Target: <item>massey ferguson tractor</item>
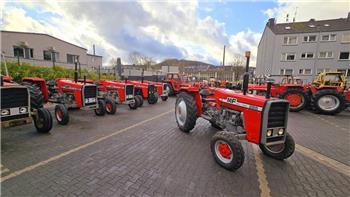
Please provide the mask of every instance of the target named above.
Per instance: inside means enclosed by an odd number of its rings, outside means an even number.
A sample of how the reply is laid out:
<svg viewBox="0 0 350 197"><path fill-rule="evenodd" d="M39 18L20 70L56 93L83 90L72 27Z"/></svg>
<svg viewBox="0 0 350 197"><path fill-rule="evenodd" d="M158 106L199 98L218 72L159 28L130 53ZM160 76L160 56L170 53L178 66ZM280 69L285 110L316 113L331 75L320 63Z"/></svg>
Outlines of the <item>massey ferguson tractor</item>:
<svg viewBox="0 0 350 197"><path fill-rule="evenodd" d="M312 84L308 88L308 94L311 99L311 107L316 113L320 113L328 115L333 115L341 112L346 108L350 106L350 91L346 89L346 80L344 75L340 72L323 72L318 75Z"/></svg>
<svg viewBox="0 0 350 197"><path fill-rule="evenodd" d="M273 84L271 88L271 96L274 97L284 99L289 101L290 105L289 111L293 112L297 112L303 110L308 104L308 97L306 93L307 87L300 79L297 79L290 75L285 75L280 84ZM250 84L249 83L248 90L254 94L261 95L266 95L267 83L266 81L262 82L260 80L260 83Z"/></svg>
<svg viewBox="0 0 350 197"><path fill-rule="evenodd" d="M189 80L187 76L179 74L180 73L167 73L164 78L163 82L167 84L168 91L168 95L171 96L172 96L180 92L181 88L184 87L193 86L200 87L202 84L198 82L192 81Z"/></svg>
<svg viewBox="0 0 350 197"><path fill-rule="evenodd" d="M55 110L55 115L56 119L59 124L64 125L68 124L69 120L69 116L68 111L69 108L76 108L86 110L94 110L97 116L104 116L106 112L105 110L106 102L102 99L98 99L98 92L96 84L91 84L84 82L78 82L77 62L75 66L74 80L61 78L46 83L44 79L38 78L23 78L23 82L30 84L35 84L40 88L43 93L45 102L56 103Z"/></svg>
<svg viewBox="0 0 350 197"><path fill-rule="evenodd" d="M157 90L158 96L159 94L162 100L163 101L167 101L168 97L168 94L169 88L168 84L160 82L146 81L149 83L154 84Z"/></svg>
<svg viewBox="0 0 350 197"><path fill-rule="evenodd" d="M26 124L29 124L33 122L36 129L39 133L48 133L52 128L53 124L52 117L48 109L43 108L43 96L38 86L26 83L24 83L21 85L16 83L12 81L11 76L10 78L6 72L6 76L1 76L1 115L1 126L4 128Z"/></svg>
<svg viewBox="0 0 350 197"><path fill-rule="evenodd" d="M183 87L177 98L175 106L175 116L177 124L180 130L184 132L189 132L196 127L196 119L201 118L208 120L212 126L221 130L213 136L210 145L213 156L218 164L227 169L233 171L241 167L245 159L245 155L241 144L239 140L245 140L258 145L264 154L275 159L283 160L289 157L293 154L295 147L295 143L292 137L288 132L287 127L288 117L289 101L275 98L270 98L271 83L268 83L265 96L247 94L249 77L248 70L250 53L246 52L247 62L246 72L244 76L243 91L236 91L227 89L211 87L201 90L197 87Z"/></svg>
<svg viewBox="0 0 350 197"><path fill-rule="evenodd" d="M144 80L140 81L126 80L126 83L133 84L135 88L135 96L140 102L139 101L139 106L140 108L143 104L143 100L147 100L149 104L156 104L158 101L158 93L156 88L154 84L143 81Z"/></svg>

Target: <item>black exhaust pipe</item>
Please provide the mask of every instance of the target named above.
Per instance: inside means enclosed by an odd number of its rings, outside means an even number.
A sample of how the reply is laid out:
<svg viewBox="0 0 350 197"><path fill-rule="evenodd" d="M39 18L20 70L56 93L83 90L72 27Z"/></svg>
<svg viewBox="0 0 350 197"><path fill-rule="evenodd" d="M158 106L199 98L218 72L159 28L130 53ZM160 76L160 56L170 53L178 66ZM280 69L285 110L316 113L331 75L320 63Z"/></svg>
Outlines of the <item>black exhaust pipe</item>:
<svg viewBox="0 0 350 197"><path fill-rule="evenodd" d="M141 76L141 83L145 82L144 81L144 69L142 69Z"/></svg>
<svg viewBox="0 0 350 197"><path fill-rule="evenodd" d="M1 82L0 86L4 86L4 82L2 74L0 77Z"/></svg>
<svg viewBox="0 0 350 197"><path fill-rule="evenodd" d="M86 75L84 75L84 79L83 83L86 84L86 77L87 79Z"/></svg>
<svg viewBox="0 0 350 197"><path fill-rule="evenodd" d="M78 62L77 64L77 59L75 59L75 64L74 77L74 82L77 83L78 81L78 73L77 66Z"/></svg>
<svg viewBox="0 0 350 197"><path fill-rule="evenodd" d="M249 76L249 65L250 55L250 51L246 51L245 54L246 59L247 57L246 63L246 67L245 72L243 78L243 87L242 85L243 91L243 93L245 96L248 90Z"/></svg>

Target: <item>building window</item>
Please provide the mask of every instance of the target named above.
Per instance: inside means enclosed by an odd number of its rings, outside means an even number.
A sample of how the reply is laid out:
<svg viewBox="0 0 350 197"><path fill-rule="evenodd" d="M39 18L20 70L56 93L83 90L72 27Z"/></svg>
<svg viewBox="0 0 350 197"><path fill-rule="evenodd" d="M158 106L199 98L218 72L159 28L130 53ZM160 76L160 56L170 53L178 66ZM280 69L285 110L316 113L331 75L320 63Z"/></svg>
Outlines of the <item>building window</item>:
<svg viewBox="0 0 350 197"><path fill-rule="evenodd" d="M297 43L297 37L295 36L288 36L284 37L284 44L287 45L296 45Z"/></svg>
<svg viewBox="0 0 350 197"><path fill-rule="evenodd" d="M333 56L333 52L329 51L324 51L319 53L319 58L332 58Z"/></svg>
<svg viewBox="0 0 350 197"><path fill-rule="evenodd" d="M350 52L340 52L340 54L339 59L342 60L349 60L350 58L349 59L349 54Z"/></svg>
<svg viewBox="0 0 350 197"><path fill-rule="evenodd" d="M281 61L295 61L295 53L282 53L281 57Z"/></svg>
<svg viewBox="0 0 350 197"><path fill-rule="evenodd" d="M74 61L80 57L77 55L67 54L67 63L71 63L72 64L76 62Z"/></svg>
<svg viewBox="0 0 350 197"><path fill-rule="evenodd" d="M314 53L308 52L304 53L301 54L301 59L312 59L314 57Z"/></svg>
<svg viewBox="0 0 350 197"><path fill-rule="evenodd" d="M316 40L317 36L315 35L311 35L309 36L304 36L304 40L302 41L307 42L316 42Z"/></svg>
<svg viewBox="0 0 350 197"><path fill-rule="evenodd" d="M324 72L328 72L331 70L328 68L324 68L322 69L317 69L317 74Z"/></svg>
<svg viewBox="0 0 350 197"><path fill-rule="evenodd" d="M346 32L348 33L343 33L342 40L342 42L346 43L350 42L350 32Z"/></svg>
<svg viewBox="0 0 350 197"><path fill-rule="evenodd" d="M19 57L27 59L32 59L33 57L33 49L31 48L26 48L14 46L14 56L16 57L20 56Z"/></svg>
<svg viewBox="0 0 350 197"><path fill-rule="evenodd" d="M299 74L302 75L311 75L312 71L311 69L299 69Z"/></svg>
<svg viewBox="0 0 350 197"><path fill-rule="evenodd" d="M335 41L336 39L336 34L325 34L327 35L322 35L321 37L321 41Z"/></svg>
<svg viewBox="0 0 350 197"><path fill-rule="evenodd" d="M293 69L281 69L280 71L280 75L292 75L293 73Z"/></svg>
<svg viewBox="0 0 350 197"><path fill-rule="evenodd" d="M43 54L44 60L52 61L52 60L56 62L57 61L59 60L59 53L57 52L47 51L43 51Z"/></svg>
<svg viewBox="0 0 350 197"><path fill-rule="evenodd" d="M43 54L44 60L48 60L50 61L53 59L51 58L52 52L48 51L43 51Z"/></svg>

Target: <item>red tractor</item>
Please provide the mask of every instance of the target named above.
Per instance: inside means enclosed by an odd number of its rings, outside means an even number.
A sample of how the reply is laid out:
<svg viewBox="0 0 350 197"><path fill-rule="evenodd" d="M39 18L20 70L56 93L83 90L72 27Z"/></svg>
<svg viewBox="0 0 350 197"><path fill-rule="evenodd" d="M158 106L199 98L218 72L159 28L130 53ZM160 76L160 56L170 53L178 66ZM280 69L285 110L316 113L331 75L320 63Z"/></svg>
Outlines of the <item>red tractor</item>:
<svg viewBox="0 0 350 197"><path fill-rule="evenodd" d="M23 82L22 85L16 83L12 81L11 77L7 76L1 76L1 115L1 126L5 128L19 125L28 124L34 122L37 131L41 133L48 133L52 128L53 124L52 117L48 109L43 108L43 96L40 90L37 86Z"/></svg>
<svg viewBox="0 0 350 197"><path fill-rule="evenodd" d="M64 125L68 124L69 120L69 116L68 111L69 108L77 108L87 110L94 110L97 116L102 116L106 114L105 107L106 105L104 99L98 99L97 90L97 85L93 84L86 83L77 81L77 73L75 73L75 80L60 78L54 81L50 81L46 84L45 80L40 78L23 78L23 82L30 84L34 84L39 87L43 93L45 102L49 102L57 104L55 108L55 115L56 119L59 124Z"/></svg>
<svg viewBox="0 0 350 197"><path fill-rule="evenodd" d="M154 104L158 102L158 93L156 88L154 84L147 82L142 81L138 81L126 80L127 83L132 84L134 85L135 89L135 97L140 101L139 104L140 104L139 106L140 108L143 104L143 101L144 99L148 101L149 104Z"/></svg>
<svg viewBox="0 0 350 197"><path fill-rule="evenodd" d="M160 95L160 96L162 100L162 101L166 101L168 99L168 95L169 87L166 83L159 82L147 81L148 83L153 84L154 84L157 89L158 95Z"/></svg>
<svg viewBox="0 0 350 197"><path fill-rule="evenodd" d="M245 159L245 155L241 144L239 140L245 140L258 145L264 154L275 159L283 160L289 157L294 153L295 143L292 137L287 131L289 102L285 100L274 98L270 98L271 83L268 83L267 89L265 97L257 95L247 95L249 75L248 73L249 55L247 58L247 66L243 84L243 92L220 88L211 87L201 90L197 87L183 87L177 98L175 108L175 115L177 124L180 130L187 133L194 129L198 118L202 118L208 120L213 127L223 130L217 133L212 137L211 144L211 150L216 162L226 169L233 171L241 167Z"/></svg>
<svg viewBox="0 0 350 197"><path fill-rule="evenodd" d="M297 112L303 110L308 104L308 97L306 93L307 87L300 79L297 79L292 76L288 75L285 75L280 84L273 84L271 88L271 96L274 97L284 99L289 101L290 102L290 106L289 110L292 112ZM267 83L266 81L262 82L260 80L260 83L253 84L249 84L248 88L250 92L254 94L261 95L265 95L266 93Z"/></svg>
<svg viewBox="0 0 350 197"><path fill-rule="evenodd" d="M167 73L163 81L165 83L168 85L168 93L171 97L172 96L176 94L180 91L182 87L193 86L199 87L203 84L197 83L199 82L190 81L186 75L182 75L178 73Z"/></svg>
<svg viewBox="0 0 350 197"><path fill-rule="evenodd" d="M136 99L134 95L134 85L110 80L98 80L97 85L98 83L98 92L99 96L105 99L106 103L106 109L107 113L115 112L116 107L116 103L121 104L126 104L128 105L130 109L137 109L137 108L140 104L140 103L139 99Z"/></svg>

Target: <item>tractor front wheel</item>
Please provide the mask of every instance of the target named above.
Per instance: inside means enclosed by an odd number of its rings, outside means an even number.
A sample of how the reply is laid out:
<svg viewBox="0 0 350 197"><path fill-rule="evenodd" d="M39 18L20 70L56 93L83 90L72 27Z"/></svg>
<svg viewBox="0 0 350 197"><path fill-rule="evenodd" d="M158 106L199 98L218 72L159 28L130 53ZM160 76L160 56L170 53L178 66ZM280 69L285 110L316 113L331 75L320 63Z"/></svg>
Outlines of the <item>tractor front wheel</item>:
<svg viewBox="0 0 350 197"><path fill-rule="evenodd" d="M128 105L131 110L133 110L137 109L140 104L139 101L140 103L139 98L138 100L135 96L134 98L134 102L129 104Z"/></svg>
<svg viewBox="0 0 350 197"><path fill-rule="evenodd" d="M104 116L106 112L106 104L104 100L100 99L98 101L98 108L95 109L95 114L98 116Z"/></svg>
<svg viewBox="0 0 350 197"><path fill-rule="evenodd" d="M52 129L53 125L52 117L50 111L44 108L39 108L37 109L36 110L36 114L34 118L34 124L36 128L39 133L47 133Z"/></svg>
<svg viewBox="0 0 350 197"><path fill-rule="evenodd" d="M177 124L181 131L188 133L189 132L194 128L196 123L197 117L197 106L193 98L190 94L183 92L181 92L178 96L175 106L175 115Z"/></svg>
<svg viewBox="0 0 350 197"><path fill-rule="evenodd" d="M220 131L213 136L211 140L211 151L216 162L227 170L234 171L240 168L244 162L245 156L243 148L240 142L233 132L221 131Z"/></svg>
<svg viewBox="0 0 350 197"><path fill-rule="evenodd" d="M111 114L112 115L116 113L117 107L115 101L109 98L105 98L105 102L106 106L105 111L106 109L107 114Z"/></svg>
<svg viewBox="0 0 350 197"><path fill-rule="evenodd" d="M67 125L69 121L69 114L67 109L63 104L59 104L55 106L55 116L58 123L58 124L63 125Z"/></svg>
<svg viewBox="0 0 350 197"><path fill-rule="evenodd" d="M294 152L295 148L295 144L294 140L290 134L289 136L288 132L284 143L283 144L279 144L273 145L268 146L260 144L259 146L263 153L266 155L270 157L278 160L282 160L286 159L291 156Z"/></svg>
<svg viewBox="0 0 350 197"><path fill-rule="evenodd" d="M140 95L136 95L135 97L135 101L137 98L138 102L137 100L138 106L138 107L142 107L143 105L143 101L144 101L142 96Z"/></svg>
<svg viewBox="0 0 350 197"><path fill-rule="evenodd" d="M156 93L151 94L149 95L147 100L149 104L156 104L158 101L158 94Z"/></svg>
<svg viewBox="0 0 350 197"><path fill-rule="evenodd" d="M282 99L288 100L290 104L289 112L297 112L302 110L306 107L307 103L307 96L305 92L301 90L297 89L288 89L282 93L280 97Z"/></svg>
<svg viewBox="0 0 350 197"><path fill-rule="evenodd" d="M312 106L313 110L317 113L320 113L328 115L333 115L341 112L344 108L345 103L345 99L343 95L332 89L325 89L317 91L312 99Z"/></svg>

